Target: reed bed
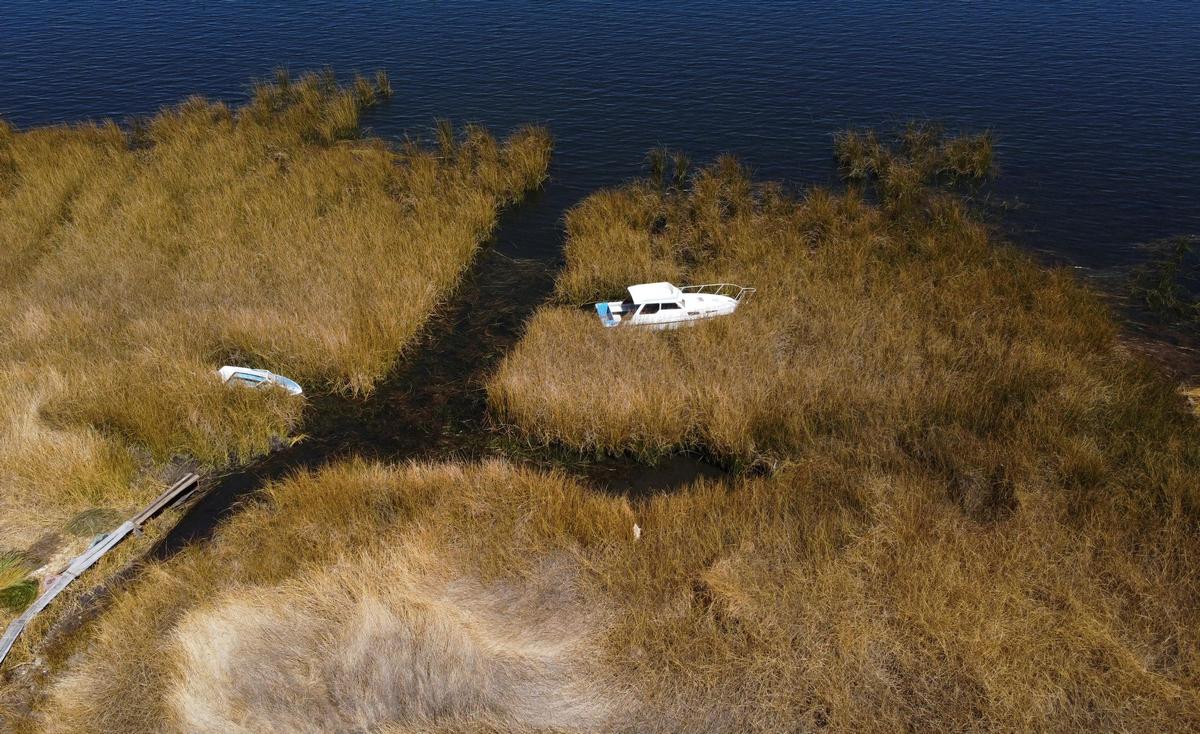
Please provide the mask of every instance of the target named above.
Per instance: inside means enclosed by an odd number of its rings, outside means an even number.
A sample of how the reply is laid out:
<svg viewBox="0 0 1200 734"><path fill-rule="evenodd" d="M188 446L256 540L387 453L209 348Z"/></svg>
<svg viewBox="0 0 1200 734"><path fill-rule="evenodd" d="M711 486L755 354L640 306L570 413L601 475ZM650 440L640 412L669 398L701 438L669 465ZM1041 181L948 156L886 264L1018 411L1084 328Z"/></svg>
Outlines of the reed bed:
<svg viewBox="0 0 1200 734"><path fill-rule="evenodd" d="M1060 400L1085 399L1096 380L1112 379L1134 390L1157 383L1116 353L1115 327L1105 308L1065 272L1043 269L1018 252L991 242L988 231L957 198L938 186L938 154L899 148L875 154L896 167L923 171L902 189L885 174L861 173L842 155L852 185L842 194L817 187L794 199L773 184L755 184L738 161L727 157L698 172L685 190L642 181L591 196L567 215L566 265L557 282L558 305L541 309L488 387L497 415L515 424L532 440L612 453L632 452L650 458L681 448L698 448L727 462L780 465L820 441L869 449L903 444L926 425L947 422L1001 435L1027 417L1022 408L1059 394L1059 383L1072 386ZM657 280L685 283L732 282L756 286L759 291L733 316L669 334L599 329L594 315L573 305L623 296L627 284ZM937 150L964 145L935 138Z"/></svg>
<svg viewBox="0 0 1200 734"><path fill-rule="evenodd" d="M592 492L563 476L503 464L384 466L355 461L280 481L219 531L214 541L155 566L97 623L91 646L73 662L29 727L55 731L441 731L787 732L800 731L1194 731L1200 724L1200 587L1197 573L1200 428L1173 387L1119 346L1109 315L1066 273L1043 269L992 239L961 204L928 181L887 205L869 176L843 194L816 189L794 200L725 159L694 174L686 188L643 181L592 196L568 216L568 264L559 281L560 299L569 303L617 294L630 281L670 278L747 281L761 292L733 316L676 334L602 329L594 318L564 306L545 306L488 388L495 407L534 439L605 451L659 452L687 446L774 468L767 476L738 476L636 501Z"/></svg>
<svg viewBox="0 0 1200 734"><path fill-rule="evenodd" d="M304 402L277 392L226 389L213 375L223 363L249 364L293 377L311 390L370 391L422 328L428 314L451 289L495 224L498 210L545 180L551 141L543 128L523 127L501 142L477 126L453 133L459 142L451 152L409 143L398 150L361 134L359 113L392 92L385 72L342 88L329 72L293 78L284 72L255 85L250 102L237 109L196 97L125 129L106 122L23 130L0 126L0 409L0 548L22 549L75 513L94 507L130 508L156 491L158 468L179 456L216 467L257 455L294 428Z"/></svg>
<svg viewBox="0 0 1200 734"><path fill-rule="evenodd" d="M864 131L839 137L836 150L848 184L844 193L815 188L794 199L752 179L734 159L723 159L695 174L685 189L645 180L591 196L568 215L567 264L558 282L559 305L541 308L488 387L496 414L534 442L653 457L687 447L736 465L771 467L770 478L651 500L643 568L608 575L628 581L611 598L638 601L609 635L614 665L635 663L657 708L696 707L696 728L783 730L1189 730L1200 717L1198 541L1200 486L1200 428L1171 383L1122 346L1108 311L1067 272L1042 267L996 240L957 195L990 173L991 141L987 136L948 138L934 126L914 125L892 137ZM759 287L756 296L732 316L677 333L607 330L571 304L618 297L629 283L659 280L689 283L731 281Z"/></svg>
<svg viewBox="0 0 1200 734"><path fill-rule="evenodd" d="M492 462L474 466L342 464L280 482L218 532L215 541L152 567L101 619L85 652L69 663L45 707L23 725L32 731L506 731L706 731L1083 730L1190 731L1200 720L1195 690L1197 612L1188 559L1194 529L1179 519L1159 521L1155 534L1110 522L1103 535L1064 512L1067 500L1022 489L1018 504L1002 517L974 517L929 473L814 456L766 478L740 480L734 488L708 482L640 503L594 493L564 477Z"/></svg>

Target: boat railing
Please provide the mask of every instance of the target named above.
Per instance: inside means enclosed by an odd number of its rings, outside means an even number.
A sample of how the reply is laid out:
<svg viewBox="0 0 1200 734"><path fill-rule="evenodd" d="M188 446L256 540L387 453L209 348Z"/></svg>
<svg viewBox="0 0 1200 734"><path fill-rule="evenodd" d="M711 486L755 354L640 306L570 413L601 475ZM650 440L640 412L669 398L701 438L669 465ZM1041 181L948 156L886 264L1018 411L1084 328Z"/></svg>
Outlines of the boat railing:
<svg viewBox="0 0 1200 734"><path fill-rule="evenodd" d="M690 293L728 296L739 302L750 297L758 289L751 287L746 287L731 283L713 283L709 284L684 286L679 289L684 293Z"/></svg>

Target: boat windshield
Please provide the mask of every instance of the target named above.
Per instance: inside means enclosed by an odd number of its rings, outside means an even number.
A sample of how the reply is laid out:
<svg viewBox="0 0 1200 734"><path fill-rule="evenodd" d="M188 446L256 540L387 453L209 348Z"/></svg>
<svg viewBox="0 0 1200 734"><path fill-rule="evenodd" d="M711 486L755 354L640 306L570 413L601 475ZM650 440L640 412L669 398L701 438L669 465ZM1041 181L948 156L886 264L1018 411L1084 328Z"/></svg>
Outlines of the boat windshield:
<svg viewBox="0 0 1200 734"><path fill-rule="evenodd" d="M292 391L300 391L301 389L299 384L288 378L278 375L274 375L271 380L280 386Z"/></svg>

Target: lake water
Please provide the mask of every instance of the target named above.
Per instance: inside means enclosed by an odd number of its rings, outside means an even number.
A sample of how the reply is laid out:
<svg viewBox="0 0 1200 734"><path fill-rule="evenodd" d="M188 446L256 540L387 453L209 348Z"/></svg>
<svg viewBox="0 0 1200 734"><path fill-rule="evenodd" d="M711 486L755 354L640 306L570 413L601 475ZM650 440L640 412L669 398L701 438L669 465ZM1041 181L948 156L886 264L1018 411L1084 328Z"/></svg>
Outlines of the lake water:
<svg viewBox="0 0 1200 734"><path fill-rule="evenodd" d="M0 19L0 115L20 126L147 113L194 93L236 101L245 98L249 80L284 65L296 72L328 65L340 72L386 68L397 94L364 120L378 135L424 134L439 115L505 129L528 120L547 124L558 140L552 178L524 231L552 230L563 209L593 190L639 174L645 150L660 144L685 150L698 162L725 151L736 153L762 176L801 184L836 181L830 136L847 126L892 124L913 117L935 118L953 129L993 129L999 144L998 196L1019 206L1005 216L1017 242L1083 266L1103 270L1137 259L1137 243L1200 228L1200 3L1026 2L953 3L863 1L830 3L738 2L482 2L341 4L308 2L221 3L10 3ZM555 247L557 238L547 237L528 247Z"/></svg>

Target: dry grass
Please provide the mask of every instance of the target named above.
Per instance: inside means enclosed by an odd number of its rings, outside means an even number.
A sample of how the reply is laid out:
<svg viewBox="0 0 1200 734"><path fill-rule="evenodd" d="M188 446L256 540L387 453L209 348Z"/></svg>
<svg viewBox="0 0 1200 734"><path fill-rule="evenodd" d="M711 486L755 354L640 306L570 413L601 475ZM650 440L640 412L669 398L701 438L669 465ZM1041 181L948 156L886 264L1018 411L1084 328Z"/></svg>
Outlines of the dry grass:
<svg viewBox="0 0 1200 734"><path fill-rule="evenodd" d="M527 127L500 143L478 127L466 129L452 155L411 144L399 151L359 135L358 112L391 92L385 74L341 89L329 73L293 79L283 72L256 86L251 101L241 109L193 98L125 132L110 123L18 130L0 126L0 404L0 545L21 547L81 509L99 504L126 507L151 493L151 469L181 454L217 466L259 453L296 423L303 403L272 392L224 389L211 373L224 362L243 362L291 376L311 389L370 390L422 326L430 310L452 288L495 223L498 208L542 183L551 149L546 131Z"/></svg>
<svg viewBox="0 0 1200 734"><path fill-rule="evenodd" d="M835 136L835 153L844 177L848 180L858 182L872 180L879 184L885 196L900 194L892 184L907 182L923 185L938 181L983 179L993 174L994 156L994 143L990 132L947 136L940 125L927 121L913 121L883 141L875 130L847 130Z"/></svg>
<svg viewBox="0 0 1200 734"><path fill-rule="evenodd" d="M571 482L493 463L472 468L420 466L394 468L351 462L271 486L262 502L238 515L207 548L191 548L169 563L155 567L107 613L82 663L58 685L46 723L50 731L372 731L484 725L522 730L593 728L617 715L621 693L605 689L587 654L607 619L586 603L577 557L629 541L629 507L589 495Z"/></svg>
<svg viewBox="0 0 1200 734"><path fill-rule="evenodd" d="M488 388L497 411L537 439L612 452L632 451L651 456L683 446L699 447L729 461L782 463L819 443L869 453L910 443L931 425L1001 438L1028 416L1025 407L1054 412L1048 401L1059 401L1060 417L1034 429L1061 436L1058 424L1100 399L1099 384L1113 380L1125 391L1165 390L1114 351L1114 326L1102 306L1064 273L1042 269L1017 252L990 244L987 231L955 200L922 187L912 196L914 207L889 213L866 203L855 190L841 195L817 188L795 202L771 185L754 185L736 161L724 159L697 174L688 191L662 190L642 182L592 196L568 215L567 265L558 282L560 300L571 304L622 295L626 284L664 279L679 283L734 282L757 286L760 291L735 316L666 335L599 328L593 315L566 307L542 309Z"/></svg>
<svg viewBox="0 0 1200 734"><path fill-rule="evenodd" d="M723 491L696 492L653 500L644 566L612 577L630 580L612 598L637 601L609 638L615 660L637 653L656 707L728 712L716 729L832 727L837 730L1188 730L1200 723L1200 587L1197 583L1200 429L1170 384L1119 347L1110 315L1068 273L1044 269L991 239L957 200L933 187L945 175L985 174L991 147L986 139L949 140L914 126L893 146L868 133L838 140L848 177L868 186L881 207L867 205L856 188L842 195L816 189L795 202L751 181L731 159L700 172L684 192L640 182L592 196L568 216L568 264L558 284L562 301L572 303L619 295L625 285L638 281L739 282L759 287L756 298L730 318L675 333L604 330L590 314L559 306L541 309L488 388L496 410L536 441L651 456L687 445L736 463L776 466L775 476Z"/></svg>
<svg viewBox="0 0 1200 734"><path fill-rule="evenodd" d="M457 570L428 568L438 562L422 558L420 547L402 548L309 574L279 588L242 590L221 596L215 606L188 614L173 633L180 671L167 700L182 732L268 731L370 731L384 724L481 720L518 723L528 728L590 728L612 715L612 707L598 687L578 674L583 635L589 631L585 611L552 583L563 579L550 577L533 590L514 591L508 584L483 584L459 577Z"/></svg>
<svg viewBox="0 0 1200 734"><path fill-rule="evenodd" d="M733 488L704 484L639 505L590 493L572 482L495 463L472 468L349 464L283 482L269 489L268 500L234 519L208 548L195 548L149 572L103 619L87 651L57 687L42 720L48 731L494 731L705 731L1079 730L1188 731L1200 722L1195 690L1198 620L1193 582L1180 573L1194 529L1179 521L1159 523L1160 548L1146 548L1143 532L1098 537L1065 520L1062 503L1030 492L1005 520L974 520L946 496L945 484L927 477L815 459Z"/></svg>
<svg viewBox="0 0 1200 734"><path fill-rule="evenodd" d="M1072 278L989 243L987 233L956 202L924 188L902 208L869 206L857 195L814 191L794 202L726 160L697 174L688 191L641 184L598 195L572 213L561 297L573 302L610 294L655 258L690 280L730 279L758 285L760 297L729 318L683 332L606 331L591 317L558 307L544 308L489 389L502 411L541 440L648 454L681 444L777 468L770 476L704 484L637 502L592 493L564 478L492 463L469 467L342 465L282 482L220 531L215 541L153 568L98 624L94 642L60 682L43 716L50 731L535 731L1193 731L1200 726L1200 586L1197 581L1200 428L1174 389L1117 346L1110 317Z"/></svg>

